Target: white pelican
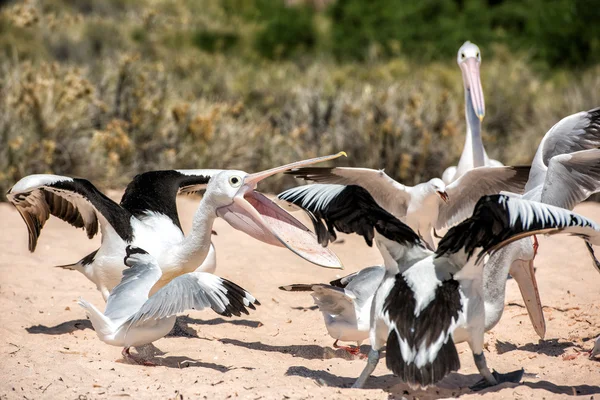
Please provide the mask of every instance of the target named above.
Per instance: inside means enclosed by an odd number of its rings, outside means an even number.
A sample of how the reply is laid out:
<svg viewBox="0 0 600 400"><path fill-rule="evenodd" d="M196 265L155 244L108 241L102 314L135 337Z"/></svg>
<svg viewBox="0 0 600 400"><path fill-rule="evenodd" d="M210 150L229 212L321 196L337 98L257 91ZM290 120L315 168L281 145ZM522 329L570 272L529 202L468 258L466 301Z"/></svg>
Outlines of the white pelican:
<svg viewBox="0 0 600 400"><path fill-rule="evenodd" d="M124 263L128 268L123 269L122 280L109 295L104 313L100 312L95 306L80 298L78 304L84 308L100 340L108 344L123 347L122 355L126 358L143 365L155 365L150 362L130 355L130 347L139 347L153 342L165 336L175 325L175 315L190 309L201 310L209 307L219 314L225 316L248 314L247 308L255 309L255 304L260 304L252 295L234 283L207 272L191 272L176 277L149 298L149 292L161 277L162 272L155 259L143 249L127 245Z"/></svg>
<svg viewBox="0 0 600 400"><path fill-rule="evenodd" d="M294 284L280 287L281 290L290 291L310 291L315 302L323 315L328 333L335 341L332 347L343 349L354 355L359 354L361 343L369 337L371 305L376 291L385 274L385 269L380 266L372 266L333 281L328 284ZM357 347L340 346L336 343L340 341L357 341Z"/></svg>
<svg viewBox="0 0 600 400"><path fill-rule="evenodd" d="M467 341L472 351L476 366L484 379L476 388L508 381L519 382L522 376L522 370L506 374L492 373L487 366L483 352L485 324L482 260L487 253L491 253L516 240L535 234L570 233L584 238L594 244L600 244L600 226L589 220L565 209L502 195L484 196L478 202L471 217L449 230L440 242L435 252L428 249L416 233L378 205L366 190L358 186L347 186L343 194L326 204L313 202L307 209L320 224L322 219L329 227L346 233L358 233L367 238L375 238L384 260L386 274L375 295L372 306L370 340L372 346L366 367L353 387L362 387L378 363L381 348L387 343L386 356L387 367L412 386L426 386L434 384L461 365L453 342ZM304 207L299 199L294 204Z"/></svg>
<svg viewBox="0 0 600 400"><path fill-rule="evenodd" d="M151 294L177 276L197 269L209 253L213 221L218 215L236 228L263 242L278 246L284 246L309 261L325 267L341 268L340 262L330 250L326 252L315 241L314 234L297 220L254 189L261 180L288 169L337 158L340 154L301 161L253 174L235 170L193 170L165 171L143 174L132 182L119 205L100 192L88 180L52 175L30 175L17 182L7 194L9 201L17 207L29 230L29 250L34 251L41 230L51 214L77 227L84 228L90 238L97 233L99 223L102 234L102 243L99 249L79 261L76 268L95 284L106 299L113 288L120 282L126 245L133 245L147 249L157 260L162 270L162 276L152 290ZM206 191L194 216L192 228L188 235L184 236L178 223L174 193L192 193L203 189Z"/></svg>
<svg viewBox="0 0 600 400"><path fill-rule="evenodd" d="M457 62L462 72L462 76L465 96L465 113L467 129L464 147L458 165L447 168L442 175L442 180L447 184L452 182L471 169L483 166L502 166L503 164L498 161L489 159L483 145L481 134L481 123L485 115L485 105L480 76L481 54L480 49L473 43L467 41L458 49Z"/></svg>

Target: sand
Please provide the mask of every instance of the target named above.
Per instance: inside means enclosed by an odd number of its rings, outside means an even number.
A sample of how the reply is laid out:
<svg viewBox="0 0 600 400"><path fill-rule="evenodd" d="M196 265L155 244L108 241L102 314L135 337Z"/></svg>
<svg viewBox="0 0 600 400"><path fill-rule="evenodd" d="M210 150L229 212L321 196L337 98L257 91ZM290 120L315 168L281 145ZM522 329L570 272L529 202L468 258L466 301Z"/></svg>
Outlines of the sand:
<svg viewBox="0 0 600 400"><path fill-rule="evenodd" d="M231 228L222 219L216 222L217 274L238 283L257 297L263 305L244 318L224 318L209 310L186 312L190 337L166 337L154 343L164 354L155 357L156 368L123 363L119 349L100 342L76 300L80 296L103 308L103 300L92 283L79 273L52 267L76 261L98 247L100 239L88 240L84 233L53 217L45 226L35 253L28 253L26 228L16 210L9 204L0 204L0 375L0 399L39 399L153 398L332 399L345 398L366 399L407 398L429 399L450 397L473 398L562 398L574 394L600 399L600 363L578 354L592 347L594 338L600 334L600 277L593 267L581 240L566 237L540 238L537 275L547 323L547 338L540 342L529 322L514 281L508 281L506 310L500 324L486 335L486 355L489 366L505 373L523 367L526 373L521 385L505 384L475 394L467 387L480 379L466 344L458 345L462 368L429 390L414 390L403 384L387 370L383 359L364 390L348 389L364 367L364 361L332 348L333 340L327 335L321 314L312 308L312 298L306 293L287 293L276 289L281 284L323 282L379 262L380 257L376 249L368 248L360 237L342 235L344 242L331 245L347 267L344 271L324 269L308 263L286 250L262 244ZM186 198L179 201L182 223L187 229L199 199ZM600 222L600 204L580 205L576 210Z"/></svg>

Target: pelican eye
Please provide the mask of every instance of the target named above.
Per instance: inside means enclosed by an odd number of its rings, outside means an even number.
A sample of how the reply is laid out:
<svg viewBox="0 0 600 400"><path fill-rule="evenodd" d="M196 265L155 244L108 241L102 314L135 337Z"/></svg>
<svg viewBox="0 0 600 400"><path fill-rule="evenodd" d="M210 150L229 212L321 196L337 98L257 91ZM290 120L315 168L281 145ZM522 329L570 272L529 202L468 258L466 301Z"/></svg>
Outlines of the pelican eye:
<svg viewBox="0 0 600 400"><path fill-rule="evenodd" d="M463 53L461 53L461 59L464 59L465 58L465 54Z"/></svg>
<svg viewBox="0 0 600 400"><path fill-rule="evenodd" d="M239 177L237 176L233 176L229 178L229 182L232 187L238 187L241 185L242 181L243 180Z"/></svg>
<svg viewBox="0 0 600 400"><path fill-rule="evenodd" d="M478 52L477 51L476 57L479 58L480 57L480 53Z"/></svg>

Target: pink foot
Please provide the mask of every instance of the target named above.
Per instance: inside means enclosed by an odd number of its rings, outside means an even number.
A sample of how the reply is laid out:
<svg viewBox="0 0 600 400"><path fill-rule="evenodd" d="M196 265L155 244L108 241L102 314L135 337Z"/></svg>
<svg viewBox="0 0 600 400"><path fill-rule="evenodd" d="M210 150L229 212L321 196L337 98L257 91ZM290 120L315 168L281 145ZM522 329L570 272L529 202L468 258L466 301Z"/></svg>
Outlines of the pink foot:
<svg viewBox="0 0 600 400"><path fill-rule="evenodd" d="M336 340L333 345L334 348L339 349L337 348L344 350L349 353L353 355L362 355L362 353L360 353L360 347L354 346L341 346L337 344L337 340Z"/></svg>

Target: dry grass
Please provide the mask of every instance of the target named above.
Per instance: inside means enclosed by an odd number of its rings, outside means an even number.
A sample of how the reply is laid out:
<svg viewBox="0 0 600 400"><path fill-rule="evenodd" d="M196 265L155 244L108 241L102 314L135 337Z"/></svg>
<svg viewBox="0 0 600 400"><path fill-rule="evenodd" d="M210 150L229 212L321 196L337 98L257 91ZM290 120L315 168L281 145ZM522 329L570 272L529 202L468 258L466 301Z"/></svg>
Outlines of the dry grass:
<svg viewBox="0 0 600 400"><path fill-rule="evenodd" d="M25 174L50 173L83 176L105 187L122 186L135 174L148 169L187 168L234 168L253 171L299 159L345 150L349 155L344 164L384 169L409 185L441 174L444 168L456 162L462 149L465 129L462 87L458 67L452 62L422 66L400 59L359 64L337 64L321 56L289 62L267 62L242 49L235 53L205 53L191 45L189 33L199 24L219 24L219 10L210 8L198 18L187 1L147 1L136 13L127 2L118 14L108 16L103 8L88 10L64 7L59 0L47 2L24 2L0 9L0 45L7 56L0 61L0 189L5 191ZM540 137L561 118L573 112L600 105L600 67L577 73L565 72L544 75L532 69L526 57L497 48L495 60L484 60L482 75L487 110L483 136L490 156L509 164L529 163ZM273 179L265 189L280 190L284 177ZM252 31L252 24L240 26L240 32ZM91 7L100 7L101 2L91 2Z"/></svg>

